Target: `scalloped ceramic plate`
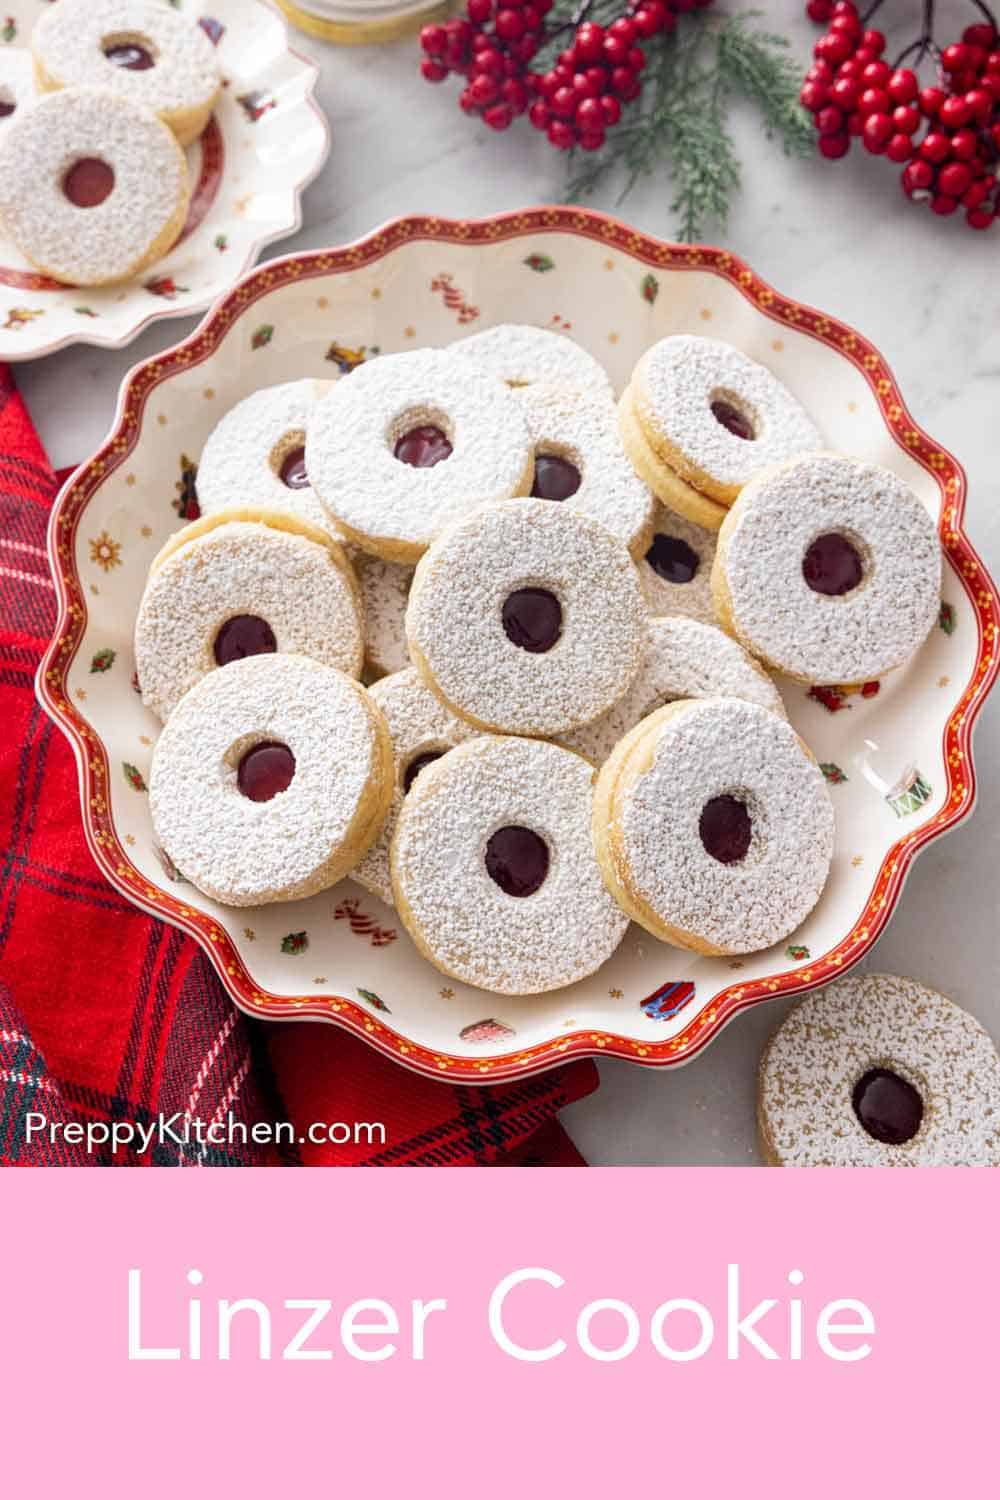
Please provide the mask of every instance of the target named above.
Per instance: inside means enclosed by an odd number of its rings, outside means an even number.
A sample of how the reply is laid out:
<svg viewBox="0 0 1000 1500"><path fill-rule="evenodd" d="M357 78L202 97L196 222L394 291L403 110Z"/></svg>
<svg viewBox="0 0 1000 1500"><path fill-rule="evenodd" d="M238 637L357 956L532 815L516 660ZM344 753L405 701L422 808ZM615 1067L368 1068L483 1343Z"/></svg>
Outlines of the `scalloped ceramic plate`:
<svg viewBox="0 0 1000 1500"><path fill-rule="evenodd" d="M258 1017L317 1017L345 1027L409 1067L473 1083L523 1075L582 1054L611 1054L656 1067L690 1059L737 1011L775 994L801 992L847 970L870 949L889 919L916 851L967 816L975 800L970 730L997 670L998 594L961 529L966 482L958 463L914 426L883 356L852 329L779 295L728 252L665 245L598 214L571 209L537 209L483 221L399 220L350 247L280 259L256 270L216 306L189 340L136 368L123 385L114 427L105 445L66 485L53 512L49 544L60 604L59 629L38 673L40 700L71 741L79 762L85 830L98 865L124 896L190 932L204 946L237 1004ZM383 352L437 344L508 318L535 323L578 340L605 363L620 388L641 351L665 333L692 331L722 336L774 369L810 408L829 445L890 466L913 485L938 522L946 559L941 623L907 669L851 694L783 684L789 716L824 765L837 815L836 853L829 884L816 910L786 944L739 961L699 957L660 943L634 927L599 974L570 988L537 997L499 997L450 981L419 958L393 912L348 882L306 902L239 911L221 908L181 881L154 841L145 788L157 726L133 688L132 624L150 561L193 502L196 458L212 426L229 406L259 386L304 375L325 376Z"/></svg>
<svg viewBox="0 0 1000 1500"><path fill-rule="evenodd" d="M102 288L69 288L38 274L0 231L0 360L31 360L76 342L120 349L152 321L200 312L238 280L267 244L294 233L301 225L300 194L321 168L330 148L328 126L312 95L319 69L289 48L285 21L266 0L169 0L173 7L203 26L217 46L226 88L205 133L187 152L194 188L185 231L171 252L133 281ZM7 0L0 21L0 88L16 98L30 93L30 56L27 43L35 19L46 0Z"/></svg>

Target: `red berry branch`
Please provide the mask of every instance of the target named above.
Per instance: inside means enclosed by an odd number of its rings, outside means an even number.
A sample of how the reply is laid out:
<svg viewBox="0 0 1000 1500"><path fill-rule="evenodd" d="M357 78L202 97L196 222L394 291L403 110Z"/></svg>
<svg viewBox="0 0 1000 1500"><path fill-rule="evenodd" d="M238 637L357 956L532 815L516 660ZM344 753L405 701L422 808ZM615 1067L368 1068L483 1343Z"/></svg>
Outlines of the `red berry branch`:
<svg viewBox="0 0 1000 1500"><path fill-rule="evenodd" d="M828 28L814 46L814 60L800 94L801 103L814 116L820 154L829 159L844 158L856 138L869 153L883 156L899 167L902 189L911 200L928 203L935 214L950 215L964 208L966 224L977 230L989 229L1000 214L1000 38L993 12L980 0L971 0L981 19L967 26L959 39L940 48L934 34L935 0L924 0L922 32L891 61L886 60L887 36L867 24L883 2L876 0L861 14L853 0L807 0L807 16Z"/></svg>

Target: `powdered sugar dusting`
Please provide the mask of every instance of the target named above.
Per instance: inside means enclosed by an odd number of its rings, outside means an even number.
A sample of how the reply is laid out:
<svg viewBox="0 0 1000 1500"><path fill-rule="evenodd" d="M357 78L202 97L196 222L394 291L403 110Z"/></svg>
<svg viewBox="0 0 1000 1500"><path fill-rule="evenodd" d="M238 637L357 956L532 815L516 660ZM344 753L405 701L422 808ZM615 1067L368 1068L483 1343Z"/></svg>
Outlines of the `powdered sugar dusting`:
<svg viewBox="0 0 1000 1500"><path fill-rule="evenodd" d="M393 901L389 864L390 843L404 795L403 778L411 762L424 753L444 752L475 735L476 731L449 713L440 702L421 682L415 669L409 667L374 684L370 694L385 716L392 742L395 773L395 786L393 802L380 835L367 854L352 871L352 877L391 906Z"/></svg>
<svg viewBox="0 0 1000 1500"><path fill-rule="evenodd" d="M154 116L111 95L81 88L46 95L35 104L14 116L0 143L0 214L11 237L33 263L66 280L89 285L125 277L140 263L179 213L188 190L186 161L170 131ZM114 186L107 199L93 207L79 208L66 197L61 184L70 165L85 158L102 160L114 170Z"/></svg>
<svg viewBox="0 0 1000 1500"><path fill-rule="evenodd" d="M399 672L410 665L405 628L405 615L413 574L413 567L360 554L355 565L362 596L367 664L370 671L379 676Z"/></svg>
<svg viewBox="0 0 1000 1500"><path fill-rule="evenodd" d="M784 716L784 705L776 686L739 645L717 627L681 617L651 619L640 671L625 695L603 716L564 737L562 742L599 766L606 760L619 740L649 714L667 703L681 699L712 697L739 697Z"/></svg>
<svg viewBox="0 0 1000 1500"><path fill-rule="evenodd" d="M520 389L518 395L527 419L536 455L554 454L572 461L580 473L580 488L563 503L599 520L632 550L645 541L653 519L654 499L628 461L618 431L616 409L603 391L595 394L562 383L538 382Z"/></svg>
<svg viewBox="0 0 1000 1500"><path fill-rule="evenodd" d="M680 540L688 546L697 558L697 570L687 583L673 583L658 574L645 556L638 566L641 584L651 615L684 615L711 624L717 622L711 595L710 578L716 552L717 534L704 529L676 513L660 502L655 507L651 546L658 536Z"/></svg>
<svg viewBox="0 0 1000 1500"><path fill-rule="evenodd" d="M338 567L328 548L308 538L254 522L229 522L183 545L152 574L141 601L135 627L136 664L144 703L165 720L185 693L206 674L217 670L213 644L224 622L242 613L265 618L275 636L278 652L294 652L356 676L362 667L363 639L360 613L349 575Z"/></svg>
<svg viewBox="0 0 1000 1500"><path fill-rule="evenodd" d="M1000 1166L1000 1058L988 1033L973 1017L946 998L913 980L882 973L848 977L810 995L796 1006L772 1038L762 1061L759 1080L759 1114L769 1150L785 1166L971 1167ZM917 1088L925 1109L919 1130L908 1142L894 1146L874 1139L862 1126L851 1105L854 1086L869 1069L881 1067L894 1072Z"/></svg>
<svg viewBox="0 0 1000 1500"><path fill-rule="evenodd" d="M595 396L605 396L613 400L613 386L603 366L569 336L529 325L503 324L469 336L451 345L450 352L473 363L483 370L515 387L542 383L555 383L589 391Z"/></svg>
<svg viewBox="0 0 1000 1500"><path fill-rule="evenodd" d="M531 446L527 426L515 396L499 380L480 374L445 351L422 350L378 358L362 365L338 383L314 407L307 426L306 463L311 480L327 511L359 536L408 549L415 555L424 550L443 525L483 502L514 495L522 483L530 482ZM429 423L441 426L452 444L452 455L430 468L417 468L394 458L395 442L413 427Z"/></svg>
<svg viewBox="0 0 1000 1500"><path fill-rule="evenodd" d="M379 787L382 768L373 714L364 689L337 671L302 657L270 655L236 661L203 678L183 699L162 731L155 749L150 777L150 809L157 838L183 874L200 889L226 904L243 906L304 895L326 883L321 875L331 858L343 850L372 784ZM239 759L255 742L274 741L287 745L295 757L295 774L287 790L265 802L256 803L239 793L236 776Z"/></svg>
<svg viewBox="0 0 1000 1500"><path fill-rule="evenodd" d="M280 479L281 464L290 452L304 444L307 416L329 383L303 379L261 389L238 403L220 421L205 444L198 466L197 485L199 505L206 515L234 506L260 506L301 518L338 538L341 534L330 520L311 487L291 488Z"/></svg>
<svg viewBox="0 0 1000 1500"><path fill-rule="evenodd" d="M474 739L422 771L400 812L392 852L393 873L407 906L406 920L444 971L468 983L505 994L536 993L569 984L595 971L617 947L629 923L603 886L593 849L590 827L593 790L591 767L570 752L547 743L505 737ZM547 877L533 896L508 897L488 875L483 858L487 841L496 829L513 824L530 828L547 842L550 859Z"/></svg>
<svg viewBox="0 0 1000 1500"><path fill-rule="evenodd" d="M635 890L663 921L728 953L760 951L788 935L811 912L825 884L833 851L834 815L823 777L788 722L756 704L724 697L697 702L658 728L653 763L624 791L619 812L623 853ZM751 846L744 860L725 865L707 853L699 835L699 818L709 799L731 794L746 802L753 824Z"/></svg>
<svg viewBox="0 0 1000 1500"><path fill-rule="evenodd" d="M734 508L723 532L723 547L716 565L721 569L731 596L734 629L746 645L781 669L810 682L845 683L868 681L902 664L919 647L934 624L940 604L941 552L934 523L912 490L890 470L825 453L804 456L752 483ZM801 560L816 537L829 532L847 534L862 553L866 576L855 591L838 597L815 593L804 580Z"/></svg>
<svg viewBox="0 0 1000 1500"><path fill-rule="evenodd" d="M723 486L741 487L758 470L775 464L800 451L819 448L822 442L815 425L790 391L770 371L724 341L677 334L659 341L640 360L631 383L640 421L664 438L680 456ZM712 414L711 403L719 394L733 402L751 418L756 434L751 441L735 436Z"/></svg>
<svg viewBox="0 0 1000 1500"><path fill-rule="evenodd" d="M407 632L436 688L455 711L483 725L516 733L558 735L599 716L626 689L638 670L645 639L647 615L636 572L626 548L599 523L575 510L540 499L521 499L486 506L445 532L417 568L406 615ZM507 638L500 615L505 599L525 586L552 592L562 607L562 634L550 651L526 652Z"/></svg>

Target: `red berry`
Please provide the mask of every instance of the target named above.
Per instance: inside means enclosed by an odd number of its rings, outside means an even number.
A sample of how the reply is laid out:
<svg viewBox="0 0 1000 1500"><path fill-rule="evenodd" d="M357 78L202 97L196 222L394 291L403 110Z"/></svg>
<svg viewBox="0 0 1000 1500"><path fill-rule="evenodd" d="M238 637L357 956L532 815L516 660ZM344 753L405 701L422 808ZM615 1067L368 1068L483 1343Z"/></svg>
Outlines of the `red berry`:
<svg viewBox="0 0 1000 1500"><path fill-rule="evenodd" d="M961 161L971 161L978 149L978 139L976 134L972 129L964 128L953 135L951 141L951 156Z"/></svg>
<svg viewBox="0 0 1000 1500"><path fill-rule="evenodd" d="M919 148L920 154L926 161L938 164L946 160L950 154L951 145L949 137L943 132L939 130L932 130L925 137Z"/></svg>
<svg viewBox="0 0 1000 1500"><path fill-rule="evenodd" d="M948 97L942 89L935 87L926 87L920 91L919 99L921 108L924 114L930 118L935 118L938 114L942 105Z"/></svg>
<svg viewBox="0 0 1000 1500"><path fill-rule="evenodd" d="M638 40L638 29L633 19L626 17L620 17L612 23L608 29L608 35L621 38L627 46L631 46Z"/></svg>
<svg viewBox="0 0 1000 1500"><path fill-rule="evenodd" d="M806 13L811 20L818 24L824 24L830 20L833 8L831 0L807 0Z"/></svg>
<svg viewBox="0 0 1000 1500"><path fill-rule="evenodd" d="M852 110L857 102L858 96L858 87L854 80L847 78L838 78L829 90L830 101L840 108L848 112Z"/></svg>
<svg viewBox="0 0 1000 1500"><path fill-rule="evenodd" d="M605 134L603 130L580 133L579 144L582 149L590 151L598 150L605 144Z"/></svg>
<svg viewBox="0 0 1000 1500"><path fill-rule="evenodd" d="M641 72L644 68L646 64L646 56L643 50L639 46L634 46L629 49L627 60L627 64L635 72Z"/></svg>
<svg viewBox="0 0 1000 1500"><path fill-rule="evenodd" d="M475 57L476 72L492 74L496 76L502 75L504 60L503 54L498 50L492 47L478 52Z"/></svg>
<svg viewBox="0 0 1000 1500"><path fill-rule="evenodd" d="M885 149L887 157L895 163L902 163L908 161L913 153L913 146L912 139L908 134L897 133L890 138Z"/></svg>
<svg viewBox="0 0 1000 1500"><path fill-rule="evenodd" d="M594 98L585 98L578 104L575 114L575 122L581 132L594 131L603 131L605 120L603 109L598 99Z"/></svg>
<svg viewBox="0 0 1000 1500"><path fill-rule="evenodd" d="M600 102L606 124L611 127L618 122L621 116L621 103L614 95L605 94L600 97Z"/></svg>
<svg viewBox="0 0 1000 1500"><path fill-rule="evenodd" d="M592 92L596 94L603 93L606 89L608 77L607 71L601 65L592 65L584 71Z"/></svg>
<svg viewBox="0 0 1000 1500"><path fill-rule="evenodd" d="M420 45L423 51L431 56L440 56L444 53L448 40L447 33L442 25L427 25L420 32Z"/></svg>
<svg viewBox="0 0 1000 1500"><path fill-rule="evenodd" d="M497 36L506 41L516 41L524 34L525 26L522 16L517 10L510 8L505 8L498 13L495 23L495 29Z"/></svg>
<svg viewBox="0 0 1000 1500"><path fill-rule="evenodd" d="M969 106L976 121L981 124L987 123L993 110L994 100L992 93L984 87L975 87L965 95L965 102Z"/></svg>
<svg viewBox="0 0 1000 1500"><path fill-rule="evenodd" d="M978 23L967 26L963 32L962 41L971 46L979 47L988 51L996 44L996 33L990 24Z"/></svg>
<svg viewBox="0 0 1000 1500"><path fill-rule="evenodd" d="M470 88L465 88L459 96L459 104L463 111L469 114L479 114L479 106L473 96Z"/></svg>
<svg viewBox="0 0 1000 1500"><path fill-rule="evenodd" d="M597 62L601 60L604 37L603 28L593 23L584 23L578 30L576 34L575 47L577 58L582 62Z"/></svg>
<svg viewBox="0 0 1000 1500"><path fill-rule="evenodd" d="M939 118L942 126L950 130L956 130L967 124L972 116L972 110L964 97L953 96L945 99L939 112Z"/></svg>
<svg viewBox="0 0 1000 1500"><path fill-rule="evenodd" d="M887 84L887 91L892 102L897 105L907 105L917 98L919 90L919 86L916 74L913 70L906 68L897 68L892 72Z"/></svg>
<svg viewBox="0 0 1000 1500"><path fill-rule="evenodd" d="M535 34L527 33L517 41L511 44L510 53L520 64L525 65L532 60L539 48L539 42Z"/></svg>
<svg viewBox="0 0 1000 1500"><path fill-rule="evenodd" d="M528 104L528 93L524 84L518 78L510 78L505 81L502 87L502 97L509 106L516 117L523 114Z"/></svg>
<svg viewBox="0 0 1000 1500"><path fill-rule="evenodd" d="M513 112L507 104L498 103L485 110L483 116L485 123L491 128L498 131L509 129L513 119Z"/></svg>
<svg viewBox="0 0 1000 1500"><path fill-rule="evenodd" d="M608 34L605 38L603 45L603 60L613 67L625 64L629 54L629 46L619 37Z"/></svg>
<svg viewBox="0 0 1000 1500"><path fill-rule="evenodd" d="M547 129L547 137L550 143L559 149L570 149L575 143L576 139L575 132L564 120L552 120Z"/></svg>
<svg viewBox="0 0 1000 1500"><path fill-rule="evenodd" d="M814 53L816 57L834 65L844 62L851 55L854 50L852 42L847 38L837 34L828 33L815 44Z"/></svg>
<svg viewBox="0 0 1000 1500"><path fill-rule="evenodd" d="M800 95L800 101L804 108L813 113L822 108L830 96L832 91L824 84L817 82L808 82L803 85ZM847 80L839 80L833 87L837 88L841 83L847 83Z"/></svg>
<svg viewBox="0 0 1000 1500"><path fill-rule="evenodd" d="M635 12L633 18L639 34L646 38L650 38L663 30L669 13L661 0L644 0ZM674 20L671 14L671 25Z"/></svg>
<svg viewBox="0 0 1000 1500"><path fill-rule="evenodd" d="M955 198L960 198L970 186L972 179L970 170L963 162L950 162L938 173L937 186L941 192Z"/></svg>
<svg viewBox="0 0 1000 1500"><path fill-rule="evenodd" d="M636 75L625 69L615 69L612 75L612 88L624 102L630 102L638 97L641 91L641 82ZM620 73L625 73L626 77L622 82L616 82L616 76Z"/></svg>
<svg viewBox="0 0 1000 1500"><path fill-rule="evenodd" d="M840 159L849 151L850 140L847 134L831 134L829 135L821 135L818 142L820 153L828 159Z"/></svg>
<svg viewBox="0 0 1000 1500"><path fill-rule="evenodd" d="M484 24L489 20L492 13L492 0L467 0L466 10L469 18L474 24L480 25Z"/></svg>
<svg viewBox="0 0 1000 1500"><path fill-rule="evenodd" d="M848 116L847 123L848 134L853 137L860 137L863 131L865 121L861 114L856 110Z"/></svg>
<svg viewBox="0 0 1000 1500"><path fill-rule="evenodd" d="M885 89L891 76L891 69L883 60L875 60L866 64L862 70L861 79L865 87Z"/></svg>
<svg viewBox="0 0 1000 1500"><path fill-rule="evenodd" d="M575 110L577 101L574 90L570 87L563 85L555 90L549 101L549 106L553 114L565 119L571 118Z"/></svg>
<svg viewBox="0 0 1000 1500"><path fill-rule="evenodd" d="M945 48L941 56L941 64L945 71L952 73L956 73L968 67L970 62L968 47L962 43L954 43Z"/></svg>
<svg viewBox="0 0 1000 1500"><path fill-rule="evenodd" d="M449 70L447 66L429 55L422 60L420 69L424 80L434 83L441 82L448 76Z"/></svg>
<svg viewBox="0 0 1000 1500"><path fill-rule="evenodd" d="M543 18L537 6L533 4L529 4L521 7L521 13L527 32L536 31L541 27Z"/></svg>
<svg viewBox="0 0 1000 1500"><path fill-rule="evenodd" d="M882 115L888 120L888 113L891 106L888 96L881 88L867 88L861 94L858 103L858 107L863 116Z"/></svg>
<svg viewBox="0 0 1000 1500"><path fill-rule="evenodd" d="M886 149L888 142L893 137L893 128L891 120L887 114L877 113L868 116L865 120L862 133L863 142L867 150L874 154L882 154Z"/></svg>
<svg viewBox="0 0 1000 1500"><path fill-rule="evenodd" d="M469 92L479 106L486 106L492 104L498 97L500 90L499 83L493 75L486 73L477 73L469 85Z"/></svg>
<svg viewBox="0 0 1000 1500"><path fill-rule="evenodd" d="M876 60L877 54L872 50L866 47L862 46L857 48L854 54L853 62L857 64L858 72L858 77L865 66Z"/></svg>
<svg viewBox="0 0 1000 1500"><path fill-rule="evenodd" d="M859 82L865 64L855 56L847 60L837 68L836 77L840 79L850 79ZM819 68L825 69L826 74L830 71L826 64L815 63L809 74L815 72L819 78Z"/></svg>
<svg viewBox="0 0 1000 1500"><path fill-rule="evenodd" d="M528 112L529 121L533 127L539 130L547 129L551 118L548 107L542 100L538 99L531 106Z"/></svg>
<svg viewBox="0 0 1000 1500"><path fill-rule="evenodd" d="M820 61L815 61L806 72L806 81L816 81L828 83L832 82L834 75L833 69L827 63ZM850 65L845 63L838 69L838 76L845 74L845 70Z"/></svg>
<svg viewBox="0 0 1000 1500"><path fill-rule="evenodd" d="M829 29L831 33L844 35L852 39L860 36L862 28L857 16L853 16L848 13L842 13L832 19Z"/></svg>
<svg viewBox="0 0 1000 1500"><path fill-rule="evenodd" d="M962 196L962 204L967 208L974 209L980 207L990 195L992 190L990 182L979 181L973 183Z"/></svg>
<svg viewBox="0 0 1000 1500"><path fill-rule="evenodd" d="M578 73L574 75L572 87L579 99L592 98L597 97L601 90L600 86L595 87L593 81L584 73Z"/></svg>
<svg viewBox="0 0 1000 1500"><path fill-rule="evenodd" d="M949 215L957 210L958 206L958 200L943 194L935 194L931 199L931 208L934 213L940 215Z"/></svg>
<svg viewBox="0 0 1000 1500"><path fill-rule="evenodd" d="M966 213L966 221L970 228L980 230L988 229L994 221L994 215L989 209L974 209Z"/></svg>
<svg viewBox="0 0 1000 1500"><path fill-rule="evenodd" d="M923 194L932 186L935 176L934 170L928 162L920 159L916 159L908 163L903 171L901 179L904 191L911 197L918 193Z"/></svg>
<svg viewBox="0 0 1000 1500"><path fill-rule="evenodd" d="M879 57L884 51L886 44L886 36L878 29L867 29L862 33L861 45Z"/></svg>
<svg viewBox="0 0 1000 1500"><path fill-rule="evenodd" d="M919 126L921 117L919 111L912 105L899 105L892 111L892 119L897 131L908 136L912 136Z"/></svg>
<svg viewBox="0 0 1000 1500"><path fill-rule="evenodd" d="M843 113L838 109L832 106L827 106L818 112L815 118L816 127L821 135L830 135L839 133L843 130L844 118Z"/></svg>

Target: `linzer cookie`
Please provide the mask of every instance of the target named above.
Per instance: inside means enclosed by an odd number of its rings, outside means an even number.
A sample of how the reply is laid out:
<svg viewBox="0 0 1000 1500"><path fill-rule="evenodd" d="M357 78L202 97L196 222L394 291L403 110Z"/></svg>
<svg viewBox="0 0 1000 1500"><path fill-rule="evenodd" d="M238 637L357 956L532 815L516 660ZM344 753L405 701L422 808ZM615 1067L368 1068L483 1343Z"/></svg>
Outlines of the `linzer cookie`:
<svg viewBox="0 0 1000 1500"><path fill-rule="evenodd" d="M560 382L535 382L518 391L534 444L534 478L531 492L533 496L565 504L601 522L639 558L644 555L651 536L655 501L625 455L615 422L614 410L604 393L595 394Z"/></svg>
<svg viewBox="0 0 1000 1500"><path fill-rule="evenodd" d="M203 29L158 0L61 0L41 13L31 38L38 89L43 92L76 85L106 91L157 115L184 146L202 133L221 91L222 81L214 47Z"/></svg>
<svg viewBox="0 0 1000 1500"><path fill-rule="evenodd" d="M501 382L444 351L424 350L379 357L363 364L333 386L312 411L307 428L305 468L327 512L350 539L365 550L394 561L415 563L444 525L487 501L529 492L533 475L532 444L517 397Z"/></svg>
<svg viewBox="0 0 1000 1500"><path fill-rule="evenodd" d="M393 802L380 835L366 855L352 872L352 877L388 904L394 904L389 864L389 850L397 816L404 798L410 791L418 775L450 749L475 735L476 731L450 714L422 682L414 669L409 667L374 684L370 694L384 715L392 743L395 771Z"/></svg>
<svg viewBox="0 0 1000 1500"><path fill-rule="evenodd" d="M236 505L261 507L299 517L324 531L336 533L309 482L305 464L305 431L308 414L331 382L303 379L265 388L238 402L221 420L206 442L198 464L197 485L199 503L203 514L212 514Z"/></svg>
<svg viewBox="0 0 1000 1500"><path fill-rule="evenodd" d="M378 833L393 795L392 752L384 719L366 690L341 672L305 657L268 655L235 661L205 677L184 697L163 729L154 751L149 783L150 809L157 839L183 875L204 893L228 906L250 906L305 897L334 884L361 858Z"/></svg>
<svg viewBox="0 0 1000 1500"><path fill-rule="evenodd" d="M771 1165L793 1167L1000 1167L1000 1057L992 1040L980 1023L950 1000L911 979L884 974L866 974L844 978L799 1002L775 1033L763 1054L758 1077L758 1119L764 1155Z"/></svg>
<svg viewBox="0 0 1000 1500"><path fill-rule="evenodd" d="M620 742L599 773L594 803L593 836L603 876L620 906L657 938L707 954L742 954L766 948L788 936L810 913L825 886L833 851L834 815L822 773L788 722L760 705L729 698L671 703L645 719Z"/></svg>
<svg viewBox="0 0 1000 1500"><path fill-rule="evenodd" d="M698 525L718 530L729 506L753 474L802 451L820 448L822 439L808 414L776 376L725 342L688 335L675 335L656 342L639 360L619 407L623 442L638 471L662 501Z"/></svg>
<svg viewBox="0 0 1000 1500"><path fill-rule="evenodd" d="M505 994L531 994L563 987L592 973L615 951L629 921L603 886L591 842L592 769L583 759L553 744L509 737L471 739L421 771L400 809L391 848L391 867L397 910L421 953L445 973L473 985Z"/></svg>
<svg viewBox="0 0 1000 1500"><path fill-rule="evenodd" d="M136 619L135 642L137 672L144 703L165 720L185 693L207 674L245 656L290 652L306 656L357 677L363 661L363 632L358 587L342 549L326 534L290 517L246 510L200 518L174 536L154 561Z"/></svg>
<svg viewBox="0 0 1000 1500"><path fill-rule="evenodd" d="M710 624L717 623L710 582L718 534L693 523L659 502L655 509L652 535L642 561L638 565L640 580L651 616L682 615Z"/></svg>
<svg viewBox="0 0 1000 1500"><path fill-rule="evenodd" d="M450 346L449 351L513 387L553 383L590 392L593 396L613 399L613 387L602 365L570 337L530 325L503 324L466 337Z"/></svg>
<svg viewBox="0 0 1000 1500"><path fill-rule="evenodd" d="M923 642L937 618L940 603L941 553L934 523L914 492L890 470L833 454L821 453L802 456L749 483L722 528L711 581L719 621L753 652L786 674L808 683L851 684L872 680L903 664Z"/></svg>
<svg viewBox="0 0 1000 1500"><path fill-rule="evenodd" d="M785 716L782 698L770 677L735 641L718 628L682 616L651 619L640 669L628 691L603 716L563 737L560 741L597 765L603 764L623 736L654 711L675 700L723 696L743 699Z"/></svg>
<svg viewBox="0 0 1000 1500"><path fill-rule="evenodd" d="M153 114L112 95L84 89L69 89L50 95L16 113L0 139L0 219L23 255L39 270L59 281L80 285L98 285L128 278L168 252L183 228L190 190L186 160L173 135Z"/></svg>
<svg viewBox="0 0 1000 1500"><path fill-rule="evenodd" d="M626 547L597 521L567 507L539 499L519 499L484 506L443 532L416 569L406 616L410 655L425 681L451 711L480 728L518 734L549 736L562 734L597 717L625 692L638 671L645 643L647 615L636 571Z"/></svg>
<svg viewBox="0 0 1000 1500"><path fill-rule="evenodd" d="M414 571L412 567L359 553L354 563L362 598L365 635L365 659L368 672L375 678L401 671L410 665L405 630L405 614Z"/></svg>

